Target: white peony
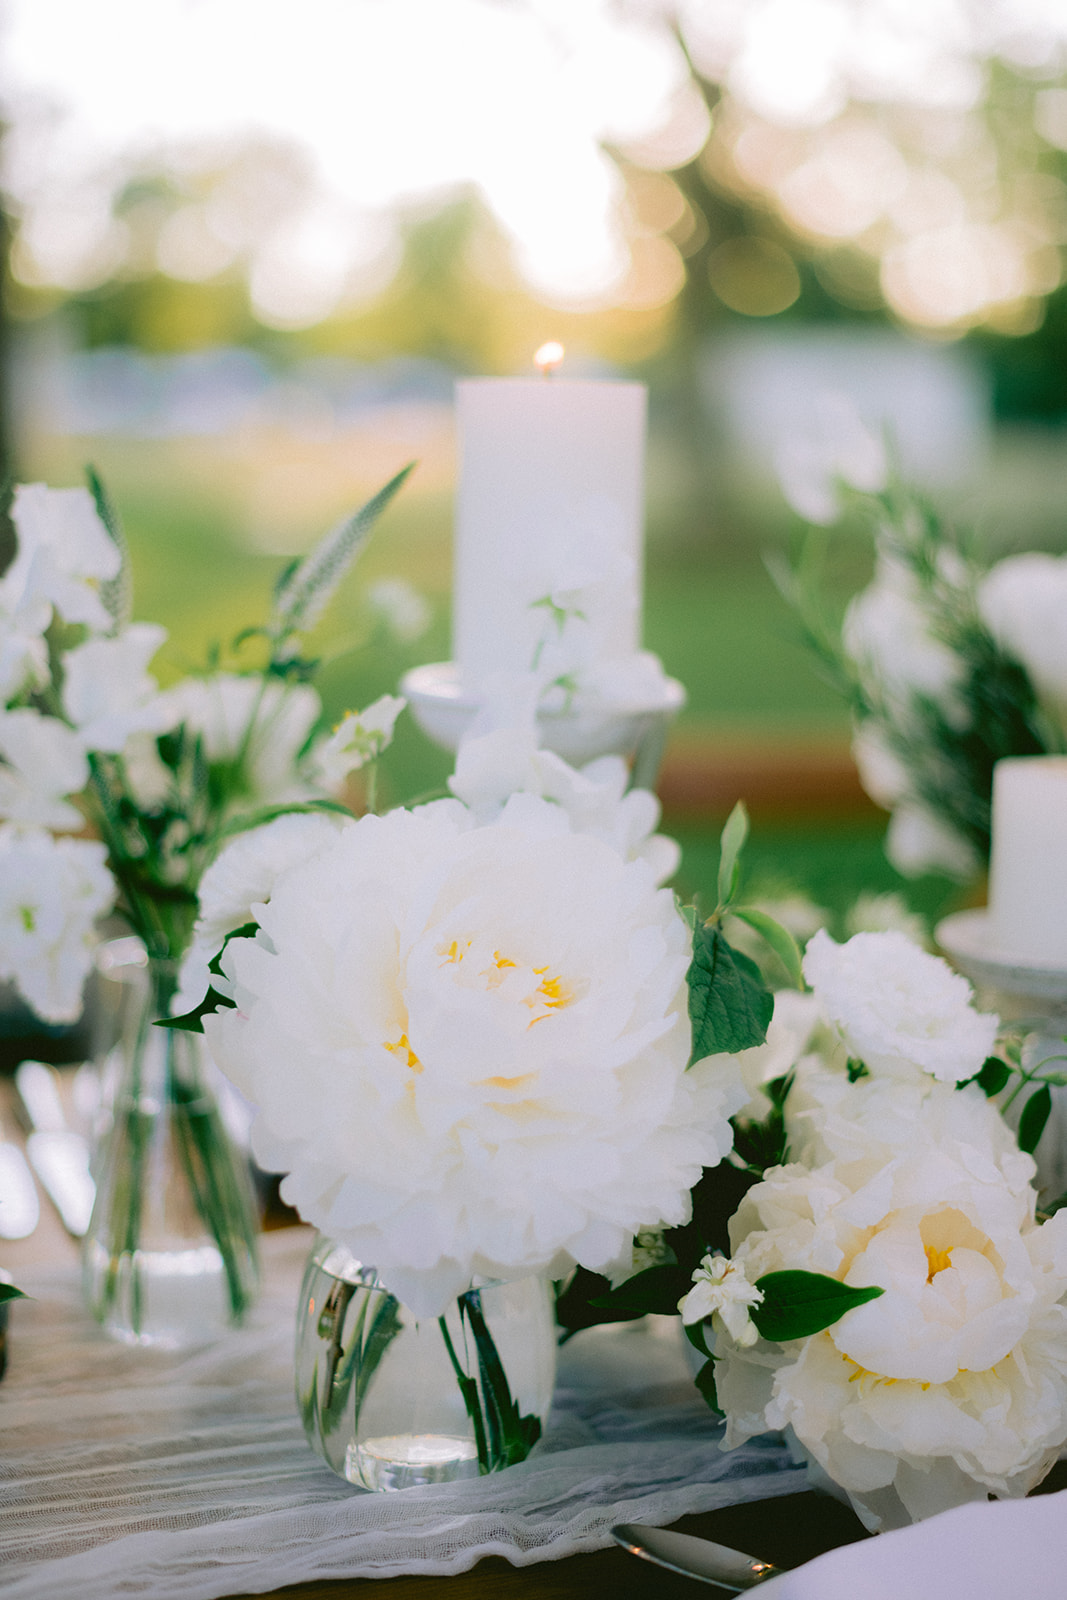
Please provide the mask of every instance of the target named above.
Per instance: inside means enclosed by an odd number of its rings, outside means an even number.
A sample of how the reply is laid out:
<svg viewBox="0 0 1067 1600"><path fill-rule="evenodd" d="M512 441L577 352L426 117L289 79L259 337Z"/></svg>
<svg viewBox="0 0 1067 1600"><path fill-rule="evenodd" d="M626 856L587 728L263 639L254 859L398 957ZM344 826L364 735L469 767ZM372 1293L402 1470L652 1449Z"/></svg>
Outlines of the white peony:
<svg viewBox="0 0 1067 1600"><path fill-rule="evenodd" d="M764 1297L761 1291L747 1279L743 1270L722 1254L714 1256L706 1255L692 1275L693 1287L679 1303L678 1309L683 1323L687 1326L710 1318L713 1331L724 1331L738 1346L747 1347L755 1344L759 1336L750 1314L752 1308L762 1303Z"/></svg>
<svg viewBox="0 0 1067 1600"><path fill-rule="evenodd" d="M1039 697L1050 707L1067 729L1067 558L1034 552L1007 558L994 566L982 581L978 595L979 612L999 644L1027 669Z"/></svg>
<svg viewBox="0 0 1067 1600"><path fill-rule="evenodd" d="M160 732L171 724L168 708L155 680L147 670L148 664L167 637L166 629L155 623L134 623L113 638L91 638L63 656L63 708L78 732L86 750L120 753L131 735L141 732Z"/></svg>
<svg viewBox="0 0 1067 1600"><path fill-rule="evenodd" d="M206 1018L209 1043L220 1065L258 1110L252 1143L263 1166L288 1173L283 1192L305 1217L378 1269L419 1315L435 1314L477 1274L505 1276L582 1264L599 1271L629 1257L633 1235L641 1228L687 1219L691 1184L731 1148L730 1116L744 1095L732 1070L706 1060L686 1070L690 1044L685 977L691 954L689 931L669 892L655 888L651 871L588 835L572 832L560 806L518 795L493 824L477 827L458 800L358 820L309 860L278 875L268 904L258 909L259 937L231 939L222 962L239 1008Z"/></svg>
<svg viewBox="0 0 1067 1600"><path fill-rule="evenodd" d="M317 693L309 686L262 679L260 675L220 673L209 677L184 679L166 694L170 727L183 722L190 731L201 736L206 757L210 763L231 763L242 757L240 801L253 806L301 801L318 791L299 774L299 763L321 709Z"/></svg>
<svg viewBox="0 0 1067 1600"><path fill-rule="evenodd" d="M642 859L650 865L659 883L665 883L677 871L681 852L675 841L653 832L660 818L660 803L649 790L626 790L630 775L623 759L613 756L601 757L578 771L553 752L539 748L532 717L515 725L503 726L464 740L458 750L454 774L448 780L449 789L468 806L478 822L494 820L515 793L538 796L561 806L574 829L604 840L627 860Z"/></svg>
<svg viewBox="0 0 1067 1600"><path fill-rule="evenodd" d="M290 813L236 836L204 871L198 891L199 914L181 970L179 989L171 1008L177 1016L199 1004L212 983L217 989L224 980L209 972L209 963L217 955L228 933L254 920L258 906L270 899L277 878L292 867L302 865L335 841L339 831L352 823L340 815Z"/></svg>
<svg viewBox="0 0 1067 1600"><path fill-rule="evenodd" d="M54 608L67 623L83 623L92 628L108 632L114 623L99 596L99 583L117 577L121 564L121 553L99 518L92 497L84 487L56 490L40 484L18 486L10 510L17 537L16 556L3 578L3 594L14 602L42 602Z"/></svg>
<svg viewBox="0 0 1067 1600"><path fill-rule="evenodd" d="M43 716L28 707L0 712L0 819L54 829L80 829L85 821L80 811L65 798L81 790L88 778L88 762L79 736L57 718Z"/></svg>
<svg viewBox="0 0 1067 1600"><path fill-rule="evenodd" d="M81 989L92 964L95 920L113 905L116 887L106 866L106 848L97 842L74 839L55 839L43 829L20 830L8 825L0 827L0 978L12 980L40 1016L49 1023L74 1022L81 1012Z"/></svg>
<svg viewBox="0 0 1067 1600"><path fill-rule="evenodd" d="M350 773L377 759L392 741L396 720L408 703L405 699L385 694L362 711L347 711L330 736L313 749L309 764L317 780L331 793L339 790Z"/></svg>
<svg viewBox="0 0 1067 1600"><path fill-rule="evenodd" d="M862 1061L870 1071L908 1077L927 1072L942 1082L957 1083L975 1075L992 1050L999 1023L997 1016L974 1011L971 985L940 958L924 951L900 932L860 933L841 946L820 930L808 944L803 963L804 976L813 989L824 1015L839 1031L849 1055Z"/></svg>
<svg viewBox="0 0 1067 1600"><path fill-rule="evenodd" d="M888 1160L878 1131L869 1147L813 1169L794 1164L772 1170L749 1192L731 1223L732 1260L752 1281L771 1271L798 1269L828 1274L854 1287L878 1286L885 1292L807 1339L744 1348L719 1334L716 1390L728 1417L728 1446L770 1429L792 1429L801 1445L832 1479L849 1491L869 1528L923 1517L985 1494L1022 1496L1044 1476L1067 1438L1067 1215L1036 1226L1033 1197L1020 1164L1002 1161L969 1107L951 1109L969 1096L934 1087L939 1138L903 1120L900 1142Z"/></svg>

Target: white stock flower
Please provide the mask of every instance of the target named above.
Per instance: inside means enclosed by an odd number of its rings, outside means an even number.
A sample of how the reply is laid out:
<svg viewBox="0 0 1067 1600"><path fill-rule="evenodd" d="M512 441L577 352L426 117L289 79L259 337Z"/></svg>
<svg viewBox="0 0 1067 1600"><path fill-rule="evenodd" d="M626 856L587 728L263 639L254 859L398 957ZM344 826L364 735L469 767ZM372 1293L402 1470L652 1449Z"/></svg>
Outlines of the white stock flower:
<svg viewBox="0 0 1067 1600"><path fill-rule="evenodd" d="M0 820L62 830L82 828L84 817L65 797L78 792L88 780L88 764L79 735L56 718L43 716L28 707L0 712Z"/></svg>
<svg viewBox="0 0 1067 1600"><path fill-rule="evenodd" d="M317 693L308 685L291 685L259 676L221 673L209 677L184 679L166 694L170 727L182 721L191 732L201 735L206 757L210 763L232 763L244 752L238 801L254 806L304 800L317 792L300 771L300 760L321 709Z"/></svg>
<svg viewBox="0 0 1067 1600"><path fill-rule="evenodd" d="M341 788L349 774L379 757L392 741L395 722L408 703L404 698L384 694L363 711L347 711L329 737L316 745L311 753L309 765L316 778L331 794Z"/></svg>
<svg viewBox="0 0 1067 1600"><path fill-rule="evenodd" d="M51 620L51 608L49 603L10 587L6 576L0 580L0 701L10 701L27 690L44 687L48 680L48 650L44 634Z"/></svg>
<svg viewBox="0 0 1067 1600"><path fill-rule="evenodd" d="M743 1268L721 1254L716 1256L706 1255L692 1275L693 1287L679 1303L678 1309L684 1325L688 1325L711 1318L714 1331L723 1331L740 1347L755 1345L759 1335L750 1315L751 1308L762 1303L764 1295L746 1276Z"/></svg>
<svg viewBox="0 0 1067 1600"><path fill-rule="evenodd" d="M115 885L106 866L106 847L92 840L56 839L42 829L20 829L7 825L0 827L0 978L10 979L41 1018L53 1024L75 1021L81 1012L81 990L92 963L95 921L114 903Z"/></svg>
<svg viewBox="0 0 1067 1600"><path fill-rule="evenodd" d="M119 754L132 734L139 732L159 732L172 724L164 696L160 692L156 681L147 670L148 664L167 637L166 629L156 624L134 623L113 638L93 638L67 652L63 658L63 704L65 712L78 731L85 749Z"/></svg>
<svg viewBox="0 0 1067 1600"><path fill-rule="evenodd" d="M860 722L853 736L851 750L863 788L876 804L890 810L910 793L911 781L902 760L892 748L883 731L872 718Z"/></svg>
<svg viewBox="0 0 1067 1600"><path fill-rule="evenodd" d="M978 873L982 864L976 849L962 833L935 811L918 801L904 800L893 811L885 837L885 852L890 863L904 876L914 877L929 873L938 873L961 882L969 881Z"/></svg>
<svg viewBox="0 0 1067 1600"><path fill-rule="evenodd" d="M979 612L999 644L1025 666L1037 693L1067 728L1067 558L1034 552L1012 556L996 564L981 582L978 594Z"/></svg>
<svg viewBox="0 0 1067 1600"><path fill-rule="evenodd" d="M627 790L628 770L622 758L607 755L578 770L553 753L539 748L532 720L524 725L500 727L462 742L457 753L455 772L448 780L449 790L467 805L478 823L496 819L515 794L538 796L556 803L566 814L573 830L601 839L628 860L643 859L652 869L659 884L667 881L677 871L681 851L673 839L653 833L661 814L658 800L649 790Z"/></svg>
<svg viewBox="0 0 1067 1600"><path fill-rule="evenodd" d="M826 1018L837 1027L850 1055L861 1060L872 1073L883 1072L907 1077L926 1072L942 1082L957 1083L975 1075L992 1049L999 1023L997 1016L974 1011L972 986L944 962L896 931L857 934L840 946L823 930L808 943L802 968Z"/></svg>
<svg viewBox="0 0 1067 1600"><path fill-rule="evenodd" d="M849 603L842 627L842 643L864 681L876 689L881 698L905 712L910 698L917 694L934 700L951 721L958 722L961 712L957 691L962 675L961 662L951 649L933 636L921 606L917 582L908 569L884 552L879 555L873 582Z"/></svg>
<svg viewBox="0 0 1067 1600"><path fill-rule="evenodd" d="M656 889L644 863L626 861L599 840L571 832L560 808L530 797L519 822L509 808L495 824L477 828L458 800L358 819L309 860L278 875L268 905L256 909L261 935L230 940L222 961L239 1009L206 1018L209 1043L220 1066L258 1109L252 1144L265 1168L287 1172L284 1191L304 1217L372 1263L419 1315L435 1314L477 1274L505 1276L580 1263L598 1271L623 1259L637 1230L687 1219L691 1184L730 1149L736 1084L708 1061L686 1068L690 1045L685 977L690 958L690 934L668 891Z"/></svg>
<svg viewBox="0 0 1067 1600"><path fill-rule="evenodd" d="M773 1170L747 1194L730 1226L733 1260L752 1280L779 1270L819 1271L857 1288L877 1286L885 1292L807 1339L742 1348L721 1335L717 1342L717 1392L728 1418L727 1441L731 1446L768 1429L790 1429L819 1466L854 1496L868 1526L875 1527L901 1503L914 1520L990 1491L1001 1496L1023 1495L1042 1478L1067 1438L1067 1215L1036 1226L1033 1195L1021 1164L1005 1162L981 1134L993 1124L951 1107L971 1095L934 1087L930 1099L941 1103L936 1135L900 1118L900 1143L888 1160L878 1132L867 1149L813 1169L794 1164Z"/></svg>
<svg viewBox="0 0 1067 1600"><path fill-rule="evenodd" d="M349 820L338 815L291 813L237 835L205 870L198 889L199 914L191 943L182 964L179 986L171 1011L177 1016L199 1004L211 984L220 989L226 981L209 972L209 963L218 955L227 934L255 919L257 906L269 900L275 883L282 872L304 863L332 843Z"/></svg>
<svg viewBox="0 0 1067 1600"><path fill-rule="evenodd" d="M121 567L121 553L99 518L92 497L85 488L51 489L42 484L18 486L15 491L10 515L17 535L17 553L2 582L5 596L47 602L69 623L83 623L94 629L109 630L113 621L99 597L99 583L116 577Z"/></svg>
<svg viewBox="0 0 1067 1600"><path fill-rule="evenodd" d="M838 481L864 491L877 492L887 485L887 463L883 442L864 423L850 395L827 391L813 396L809 427L781 443L775 453L775 465L783 495L792 508L805 519L816 524L832 524L841 513Z"/></svg>
<svg viewBox="0 0 1067 1600"><path fill-rule="evenodd" d="M387 577L370 584L365 591L365 600L372 610L380 616L390 633L401 643L413 642L422 636L429 627L432 615L430 607L423 595L403 578Z"/></svg>

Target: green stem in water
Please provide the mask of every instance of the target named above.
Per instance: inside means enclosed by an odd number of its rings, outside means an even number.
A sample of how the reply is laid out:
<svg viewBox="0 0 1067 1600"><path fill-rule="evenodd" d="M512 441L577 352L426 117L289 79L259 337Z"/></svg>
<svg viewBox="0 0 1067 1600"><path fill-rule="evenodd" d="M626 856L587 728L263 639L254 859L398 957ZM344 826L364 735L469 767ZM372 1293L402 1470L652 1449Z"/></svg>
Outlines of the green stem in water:
<svg viewBox="0 0 1067 1600"><path fill-rule="evenodd" d="M446 1317L442 1315L438 1320L447 1353L457 1379L466 1410L474 1431L480 1475L485 1475L492 1469L482 1414L477 1382L464 1371L457 1357L447 1325Z"/></svg>

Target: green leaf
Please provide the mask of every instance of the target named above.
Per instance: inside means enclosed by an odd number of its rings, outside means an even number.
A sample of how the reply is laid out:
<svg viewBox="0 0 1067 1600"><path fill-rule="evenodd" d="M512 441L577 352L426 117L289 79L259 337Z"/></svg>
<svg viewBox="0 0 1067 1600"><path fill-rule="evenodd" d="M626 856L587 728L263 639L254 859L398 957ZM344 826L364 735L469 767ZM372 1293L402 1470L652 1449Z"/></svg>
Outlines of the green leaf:
<svg viewBox="0 0 1067 1600"><path fill-rule="evenodd" d="M353 516L328 533L295 568L282 578L275 597L274 623L279 637L311 628L318 619L341 580L365 542L374 524L399 490L415 466L413 461L398 473Z"/></svg>
<svg viewBox="0 0 1067 1600"><path fill-rule="evenodd" d="M661 1264L649 1268L627 1280L605 1295L598 1296L590 1302L594 1307L616 1313L620 1321L649 1314L676 1315L679 1300L686 1294L692 1285L691 1271L676 1264Z"/></svg>
<svg viewBox="0 0 1067 1600"><path fill-rule="evenodd" d="M125 537L118 514L98 474L92 464L85 467L86 478L100 519L120 554L120 567L115 577L101 582L99 589L100 599L112 620L116 632L129 624L132 617L132 583L128 543Z"/></svg>
<svg viewBox="0 0 1067 1600"><path fill-rule="evenodd" d="M690 1065L708 1055L737 1052L763 1044L775 1004L754 961L730 947L719 927L713 924L704 924L695 930L692 962L687 974L689 991L688 1006L692 1029L692 1048Z"/></svg>
<svg viewBox="0 0 1067 1600"><path fill-rule="evenodd" d="M171 1030L203 1033L202 1018L220 1009L236 1008L236 1002L211 986L200 1003L193 1009L179 1016L156 1019L154 1026Z"/></svg>
<svg viewBox="0 0 1067 1600"><path fill-rule="evenodd" d="M1008 1064L994 1055L986 1059L982 1067L974 1077L959 1085L962 1089L970 1083L976 1083L990 1099L995 1096L1006 1086L1010 1078L1012 1070Z"/></svg>
<svg viewBox="0 0 1067 1600"><path fill-rule="evenodd" d="M1052 1110L1051 1090L1048 1084L1042 1084L1029 1099L1021 1114L1018 1131L1018 1141L1020 1150L1032 1155L1040 1140Z"/></svg>
<svg viewBox="0 0 1067 1600"><path fill-rule="evenodd" d="M712 1353L707 1349L706 1338L706 1325L704 1321L686 1324L682 1323L683 1331L688 1341L701 1355L710 1358Z"/></svg>
<svg viewBox="0 0 1067 1600"><path fill-rule="evenodd" d="M881 1296L884 1292L880 1287L854 1288L826 1275L794 1270L767 1273L756 1281L756 1286L764 1295L763 1303L751 1309L750 1315L762 1337L777 1342L805 1338L837 1322L847 1311Z"/></svg>
<svg viewBox="0 0 1067 1600"><path fill-rule="evenodd" d="M731 914L751 927L760 935L782 963L792 984L799 989L803 987L803 981L800 950L792 934L778 921L763 911L753 908L731 907Z"/></svg>
<svg viewBox="0 0 1067 1600"><path fill-rule="evenodd" d="M23 1291L11 1284L0 1282L0 1305L13 1299L22 1298L28 1298Z"/></svg>
<svg viewBox="0 0 1067 1600"><path fill-rule="evenodd" d="M715 1363L714 1359L709 1359L699 1371L694 1381L697 1388L708 1405L713 1411L721 1413L722 1409L718 1403L715 1379Z"/></svg>
<svg viewBox="0 0 1067 1600"><path fill-rule="evenodd" d="M718 901L720 910L729 904L736 892L740 869L739 857L749 831L749 818L743 802L738 801L729 816L721 836L718 876Z"/></svg>

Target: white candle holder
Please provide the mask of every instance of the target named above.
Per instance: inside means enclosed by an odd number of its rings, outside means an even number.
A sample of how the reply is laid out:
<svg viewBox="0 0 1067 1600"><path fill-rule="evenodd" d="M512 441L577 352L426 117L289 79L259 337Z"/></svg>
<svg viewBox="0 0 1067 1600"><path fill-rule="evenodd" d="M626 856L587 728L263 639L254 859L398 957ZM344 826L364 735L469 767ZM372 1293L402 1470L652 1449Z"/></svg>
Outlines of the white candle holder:
<svg viewBox="0 0 1067 1600"><path fill-rule="evenodd" d="M638 699L615 702L576 692L564 708L538 710L537 719L542 745L576 767L611 753L632 759L634 786L652 788L658 771L669 725L686 700L685 691L679 681L666 677ZM418 666L404 675L400 687L420 728L433 742L446 749L454 751L482 705L479 696L464 686L459 666L452 661Z"/></svg>
<svg viewBox="0 0 1067 1600"><path fill-rule="evenodd" d="M1025 1023L1038 1035L1037 1045L1042 1057L1065 1051L1063 1039L1067 1032L1067 963L1036 961L997 946L994 939L993 924L988 907L958 912L942 920L934 930L938 945L964 975L971 979L1004 1020ZM1046 1203L1067 1192L1067 1089L1052 1086L1052 1112L1036 1151L1039 1189ZM1019 1095L1008 1115L1014 1126L1027 1096Z"/></svg>

